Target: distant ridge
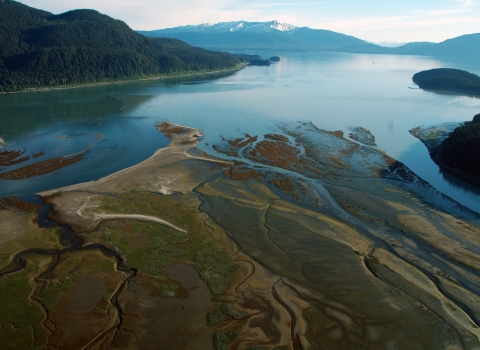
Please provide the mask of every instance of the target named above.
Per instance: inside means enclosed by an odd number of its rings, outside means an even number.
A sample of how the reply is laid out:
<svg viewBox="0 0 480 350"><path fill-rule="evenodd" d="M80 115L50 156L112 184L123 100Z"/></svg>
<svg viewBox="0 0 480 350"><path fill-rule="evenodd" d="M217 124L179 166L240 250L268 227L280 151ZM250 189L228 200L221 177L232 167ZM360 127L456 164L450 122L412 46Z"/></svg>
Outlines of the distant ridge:
<svg viewBox="0 0 480 350"><path fill-rule="evenodd" d="M192 45L210 49L227 50L258 49L301 50L322 50L329 51L344 50L349 51L355 48L375 50L378 46L354 37L332 31L311 29L307 27L297 27L293 25L276 21L258 22L238 21L234 22L224 22L213 24L192 25L152 31L137 31L146 36L175 38L182 40Z"/></svg>
<svg viewBox="0 0 480 350"><path fill-rule="evenodd" d="M386 47L373 44L355 37L327 30L300 27L276 21L260 22L235 21L212 24L193 25L149 31L137 31L147 36L176 38L184 41L192 45L210 49L229 50L248 50L265 49L303 51L325 51L371 53L417 55L440 56L480 56L480 33L463 35L440 43L422 42L414 42L395 47Z"/></svg>
<svg viewBox="0 0 480 350"><path fill-rule="evenodd" d="M164 33L198 32L209 33L232 32L255 32L259 33L264 32L271 32L276 31L285 32L295 30L295 26L285 23L281 23L275 20L276 21L264 22L249 22L245 21L223 22L213 24L209 23L205 23L198 25L189 25L160 30Z"/></svg>
<svg viewBox="0 0 480 350"><path fill-rule="evenodd" d="M399 53L420 55L435 56L476 56L480 55L480 33L476 33L472 34L468 34L457 37L438 43L410 43L400 47L391 50L395 53Z"/></svg>
<svg viewBox="0 0 480 350"><path fill-rule="evenodd" d="M69 85L116 80L135 79L164 75L234 68L239 63L238 59L227 53L214 52L194 47L175 39L157 38L147 38L133 31L124 22L113 19L94 10L75 10L57 15L32 8L12 0L0 0L0 91L13 91L36 87Z"/></svg>

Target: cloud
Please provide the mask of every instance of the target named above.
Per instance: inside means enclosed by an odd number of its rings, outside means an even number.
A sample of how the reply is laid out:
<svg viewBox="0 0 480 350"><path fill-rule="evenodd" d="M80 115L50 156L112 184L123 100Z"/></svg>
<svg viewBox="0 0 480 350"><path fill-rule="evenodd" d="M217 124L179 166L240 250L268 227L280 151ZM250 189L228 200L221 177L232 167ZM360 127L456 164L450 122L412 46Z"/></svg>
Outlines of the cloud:
<svg viewBox="0 0 480 350"><path fill-rule="evenodd" d="M301 0L296 2L291 0L184 0L180 1L162 0L82 0L81 8L93 8L112 17L125 21L131 28L139 30L149 30L194 24L242 20L251 21L262 21L277 20L299 26L307 26L320 29L327 29L357 36L372 41L413 41L418 37L424 40L439 41L457 35L480 31L480 9L476 0L402 0L402 2L386 2L382 0L358 0L354 2L350 0ZM79 6L63 0L19 0L23 3L55 13L60 13ZM396 36L391 36L394 31ZM403 31L405 36L401 37Z"/></svg>
<svg viewBox="0 0 480 350"><path fill-rule="evenodd" d="M473 5L473 0L455 0L455 2L462 4L463 7L471 7L469 6Z"/></svg>

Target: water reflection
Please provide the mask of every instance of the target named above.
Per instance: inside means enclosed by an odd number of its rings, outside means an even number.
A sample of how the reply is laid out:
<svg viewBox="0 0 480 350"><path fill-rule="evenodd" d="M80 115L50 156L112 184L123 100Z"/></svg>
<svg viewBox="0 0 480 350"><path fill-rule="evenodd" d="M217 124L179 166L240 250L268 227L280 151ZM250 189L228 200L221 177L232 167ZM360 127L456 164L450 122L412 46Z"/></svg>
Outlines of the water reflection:
<svg viewBox="0 0 480 350"><path fill-rule="evenodd" d="M471 94L467 93L462 93L453 91L449 91L432 89L424 88L419 88L422 90L427 92L434 93L440 95L455 96L459 97L451 102L456 103L460 101L464 102L468 100L477 106L480 105L480 96L478 95Z"/></svg>
<svg viewBox="0 0 480 350"><path fill-rule="evenodd" d="M417 175L431 184L438 190L473 210L480 212L480 189L456 177L442 169L432 161L425 146L421 142L417 142L410 145L408 149L399 156L398 160L414 170Z"/></svg>
<svg viewBox="0 0 480 350"><path fill-rule="evenodd" d="M154 86L161 87L192 83L196 85L199 80L206 82L232 75L235 72L222 72L220 73L204 74L186 77L174 77L166 79L151 80L73 88L22 93L0 94L0 134L6 141L21 134L29 134L38 129L58 124L73 123L87 123L99 118L103 118L118 113L128 113L157 95L160 91L145 93L147 88Z"/></svg>
<svg viewBox="0 0 480 350"><path fill-rule="evenodd" d="M457 191L461 191L463 195L468 197L475 201L480 209L480 200L477 199L480 198L480 188L474 186L469 183L462 180L440 167L438 167L439 174L443 177L443 179L449 183L451 187Z"/></svg>
<svg viewBox="0 0 480 350"><path fill-rule="evenodd" d="M420 125L436 125L447 122L459 122L471 119L478 111L480 100L449 94L441 94L415 89L411 79L414 73L422 70L440 67L465 68L466 61L455 66L452 62L426 57L310 52L254 52L266 58L277 54L283 60L269 67L249 67L241 71L157 80L34 93L0 95L0 133L10 145L22 135L27 138L59 125L74 129L83 125L92 132L109 117L118 122L130 116L139 131L153 129L155 123L166 120L202 129L206 136L199 145L202 150L211 151L210 146L221 136L232 138L246 133L260 135L273 131L278 123L302 120L313 122L317 127L327 130L341 130L348 134L351 127L363 126L371 131L379 148L405 164L426 181L449 196L479 212L480 194L468 185L464 185L438 173L438 168L431 160L425 147L407 131ZM141 152L143 142L149 142L150 134L141 135L134 148L130 140L122 136L126 131L118 131L109 120L110 129L103 132L117 134L118 149L123 148L139 161L146 155ZM470 62L471 66L478 67L478 63Z"/></svg>

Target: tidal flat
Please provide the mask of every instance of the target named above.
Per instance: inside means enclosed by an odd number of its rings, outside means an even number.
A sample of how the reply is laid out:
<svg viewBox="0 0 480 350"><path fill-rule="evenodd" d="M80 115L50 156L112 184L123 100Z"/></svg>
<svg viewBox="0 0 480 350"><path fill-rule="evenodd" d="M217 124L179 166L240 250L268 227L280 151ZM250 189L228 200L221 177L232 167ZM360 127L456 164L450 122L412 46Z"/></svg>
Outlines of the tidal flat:
<svg viewBox="0 0 480 350"><path fill-rule="evenodd" d="M371 145L374 135L359 126L354 131L370 142L355 142L344 137L343 131L326 131L304 122L277 124L277 132L261 135L251 133L233 140L219 138L213 147L222 158L213 157L195 148L202 131L165 122L156 126L171 142L143 162L101 179L38 193L42 200L52 206L49 216L59 227L40 228L36 219L37 208L11 198L1 202L0 271L0 343L2 348L43 348L128 349L159 347L173 349L255 350L348 349L480 349L480 234L479 215L436 191L399 162ZM435 197L436 207L424 199Z"/></svg>

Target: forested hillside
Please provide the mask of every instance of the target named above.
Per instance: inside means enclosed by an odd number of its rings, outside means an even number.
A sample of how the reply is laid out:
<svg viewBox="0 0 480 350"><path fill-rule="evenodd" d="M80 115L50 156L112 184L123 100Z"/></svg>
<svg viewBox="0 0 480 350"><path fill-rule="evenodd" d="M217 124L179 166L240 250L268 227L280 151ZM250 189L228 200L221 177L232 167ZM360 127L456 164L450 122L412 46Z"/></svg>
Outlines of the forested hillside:
<svg viewBox="0 0 480 350"><path fill-rule="evenodd" d="M465 123L463 126L456 128L442 144L441 157L445 164L451 167L476 176L480 176L480 114L478 114L473 118L472 122Z"/></svg>
<svg viewBox="0 0 480 350"><path fill-rule="evenodd" d="M0 0L0 91L20 90L31 87L53 86L140 78L166 74L234 68L239 62L236 58L226 53L215 52L193 47L179 40L162 38L148 38L133 31L124 23L92 10L74 10L58 15L35 9L11 0Z"/></svg>
<svg viewBox="0 0 480 350"><path fill-rule="evenodd" d="M463 92L473 94L480 94L480 77L476 75L459 69L440 68L423 71L415 74L412 79L420 88L429 89L433 89Z"/></svg>

